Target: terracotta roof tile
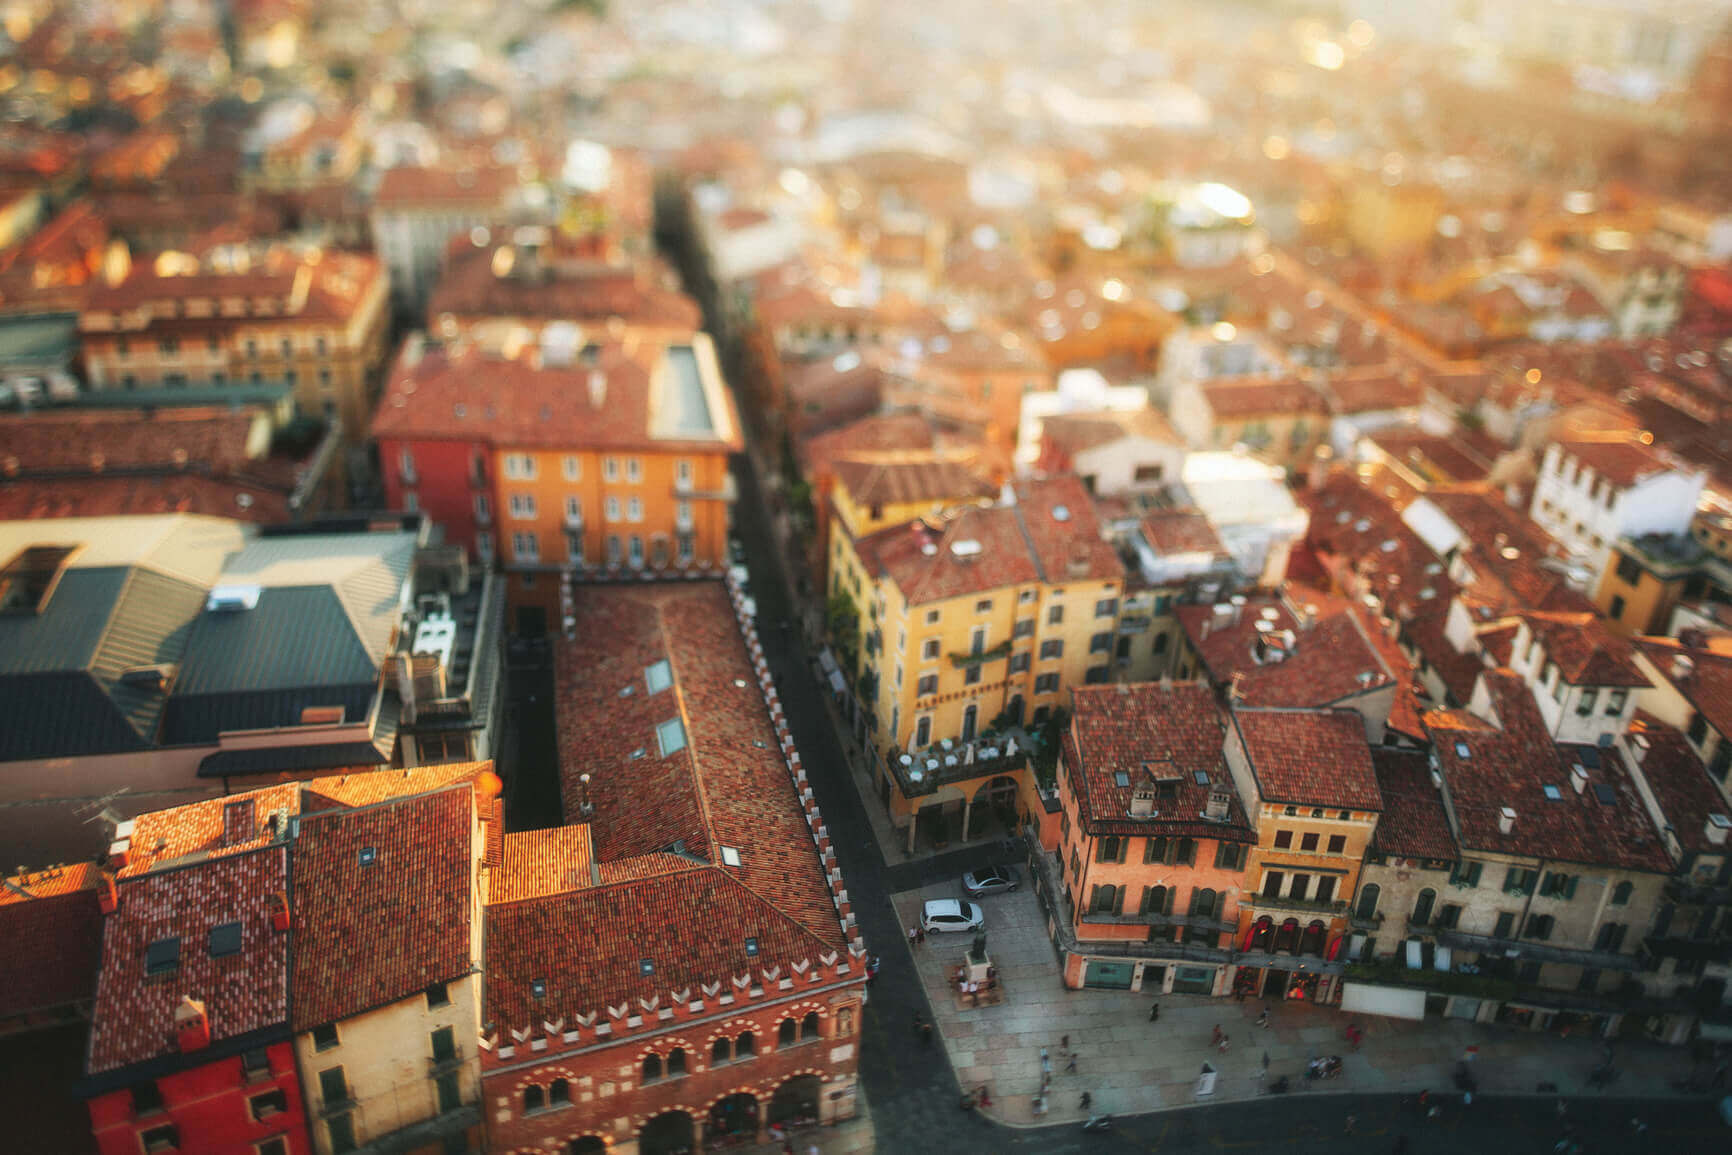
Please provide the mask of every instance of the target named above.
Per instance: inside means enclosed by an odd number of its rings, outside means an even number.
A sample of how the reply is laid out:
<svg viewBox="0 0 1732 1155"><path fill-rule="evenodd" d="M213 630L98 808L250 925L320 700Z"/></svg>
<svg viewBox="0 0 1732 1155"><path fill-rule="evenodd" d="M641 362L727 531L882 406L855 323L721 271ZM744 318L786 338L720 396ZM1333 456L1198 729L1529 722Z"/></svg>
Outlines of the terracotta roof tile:
<svg viewBox="0 0 1732 1155"><path fill-rule="evenodd" d="M1264 801L1377 811L1383 806L1362 719L1351 711L1257 709L1240 706L1232 712Z"/></svg>
<svg viewBox="0 0 1732 1155"><path fill-rule="evenodd" d="M454 170L401 166L387 169L374 196L374 207L388 211L448 210L468 206L490 214L504 208L508 194L520 184L516 167L494 166Z"/></svg>
<svg viewBox="0 0 1732 1155"><path fill-rule="evenodd" d="M102 918L97 898L102 872L93 864L83 863L13 876L0 883L0 938L12 945L0 954L0 1018L63 1006L94 996L102 941Z"/></svg>
<svg viewBox="0 0 1732 1155"><path fill-rule="evenodd" d="M1472 445L1458 437L1448 437L1403 429L1373 430L1367 436L1379 449L1408 468L1420 473L1425 480L1435 482L1465 482L1484 480L1494 463Z"/></svg>
<svg viewBox="0 0 1732 1155"><path fill-rule="evenodd" d="M1612 633L1597 613L1559 614L1530 611L1518 615L1538 640L1546 657L1557 664L1565 681L1573 685L1644 687L1652 684L1635 663L1633 646L1629 641Z"/></svg>
<svg viewBox="0 0 1732 1155"><path fill-rule="evenodd" d="M1016 511L1046 582L1057 585L1069 580L1114 581L1124 577L1124 564L1111 544L1104 539L1092 498L1081 479L1071 474L1020 482L1016 486Z"/></svg>
<svg viewBox="0 0 1732 1155"><path fill-rule="evenodd" d="M303 816L293 850L295 1029L299 1032L393 1002L465 973L472 966L477 850L473 835L473 791L460 785L429 794L358 809L327 810Z"/></svg>
<svg viewBox="0 0 1732 1155"><path fill-rule="evenodd" d="M544 246L532 259L523 247L490 243L478 247L465 238L450 246L445 265L426 311L434 332L438 332L440 317L448 314L460 318L500 317L602 323L615 316L628 325L693 333L702 327L702 315L695 301L684 293L657 283L658 265L643 269L602 259L575 249L569 240Z"/></svg>
<svg viewBox="0 0 1732 1155"><path fill-rule="evenodd" d="M979 508L970 506L948 513L938 528L915 522L878 531L856 542L856 550L869 573L892 581L910 605L941 601L964 595L1037 582L1041 575L1015 509L1003 507ZM971 553L966 543L974 543L979 549ZM965 552L958 554L954 547L960 544Z"/></svg>
<svg viewBox="0 0 1732 1155"><path fill-rule="evenodd" d="M292 513L287 493L254 484L184 475L41 478L0 480L0 521L76 517L99 517L183 513L230 518L260 524L287 522Z"/></svg>
<svg viewBox="0 0 1732 1155"><path fill-rule="evenodd" d="M939 435L931 419L918 413L905 412L865 417L843 426L810 436L801 442L798 449L803 471L809 474L824 468L825 464L858 453L872 454L934 448Z"/></svg>
<svg viewBox="0 0 1732 1155"><path fill-rule="evenodd" d="M370 771L320 777L302 783L301 807L305 814L340 807L359 807L438 790L458 782L476 782L493 771L493 762L486 761Z"/></svg>
<svg viewBox="0 0 1732 1155"><path fill-rule="evenodd" d="M1450 794L1462 848L1658 872L1669 871L1669 861L1616 749L1554 744L1527 686L1510 670L1487 670L1483 675L1497 722L1496 726L1463 711L1433 711L1425 719ZM1588 785L1579 795L1571 787L1571 767L1579 762L1588 770ZM1498 827L1503 806L1517 812L1510 834L1503 834ZM1606 787L1612 802L1601 801L1597 787ZM1543 787L1556 786L1559 798L1549 798Z"/></svg>
<svg viewBox="0 0 1732 1155"><path fill-rule="evenodd" d="M90 332L90 313L109 313L124 318L119 331L132 335L214 331L279 323L301 325L320 320L346 325L385 272L380 262L372 255L342 252L306 254L282 248L270 248L253 260L245 271L223 272L206 269L179 275L159 273L152 262L136 262L128 276L117 284L99 282L91 293L80 327ZM243 317L221 315L198 317L177 315L178 305L191 297L218 302L236 297L250 302L264 297L274 301L271 313L249 312ZM146 317L142 325L131 319Z"/></svg>
<svg viewBox="0 0 1732 1155"><path fill-rule="evenodd" d="M1559 439L1556 443L1565 456L1573 457L1595 473L1621 488L1627 488L1652 475L1687 467L1642 440L1639 435L1620 434L1602 438Z"/></svg>
<svg viewBox="0 0 1732 1155"><path fill-rule="evenodd" d="M1635 647L1654 666L1661 677L1681 694L1712 728L1722 735L1732 737L1732 656L1697 647L1687 647L1675 639L1648 637L1636 640ZM1677 660L1681 657L1688 659L1688 666L1681 669Z"/></svg>
<svg viewBox="0 0 1732 1155"><path fill-rule="evenodd" d="M288 783L146 813L135 818L127 865L117 873L123 879L202 860L236 855L281 841L286 835L286 819L300 813L300 784Z"/></svg>
<svg viewBox="0 0 1732 1155"><path fill-rule="evenodd" d="M273 846L124 880L118 886L118 912L107 917L103 936L103 957L91 1030L88 1072L95 1075L177 1052L172 1014L187 996L205 1002L213 1043L288 1021L289 934L273 931L272 912L277 895L288 891L287 848ZM179 938L179 966L170 973L145 974L146 953L152 942ZM240 951L213 958L208 948L211 930L234 921L241 925Z"/></svg>
<svg viewBox="0 0 1732 1155"><path fill-rule="evenodd" d="M1326 386L1332 412L1339 414L1353 414L1419 407L1424 403L1424 386L1418 376L1394 372L1384 365L1371 371L1340 375L1331 379Z"/></svg>
<svg viewBox="0 0 1732 1155"><path fill-rule="evenodd" d="M1272 595L1251 596L1237 613L1219 613L1209 605L1180 606L1175 613L1215 684L1235 683L1244 705L1266 707L1325 707L1406 679L1405 662L1393 670L1345 601L1302 587L1292 587L1292 602ZM1306 605L1314 610L1314 622L1306 628L1299 619Z"/></svg>
<svg viewBox="0 0 1732 1155"><path fill-rule="evenodd" d="M1724 844L1714 844L1705 833L1710 814L1732 817L1732 810L1682 732L1643 710L1636 713L1629 730L1643 780L1647 782L1664 817L1686 852L1724 854Z"/></svg>
<svg viewBox="0 0 1732 1155"><path fill-rule="evenodd" d="M503 903L584 889L598 882L592 874L593 852L590 828L586 823L543 830L514 832L504 835L502 861L490 878L488 902Z"/></svg>
<svg viewBox="0 0 1732 1155"><path fill-rule="evenodd" d="M1430 782L1429 756L1425 751L1379 747L1371 749L1371 756L1383 805L1372 843L1373 850L1379 853L1409 858L1436 859L1456 859L1457 850L1439 789Z"/></svg>
<svg viewBox="0 0 1732 1155"><path fill-rule="evenodd" d="M1158 410L1146 408L1125 412L1107 411L1088 413L1057 414L1044 418L1041 425L1043 438L1065 454L1071 455L1128 438L1137 438L1178 446L1183 442Z"/></svg>
<svg viewBox="0 0 1732 1155"><path fill-rule="evenodd" d="M1144 538L1157 554L1166 555L1193 553L1205 553L1220 558L1229 557L1213 526L1205 515L1199 511L1186 509L1153 510L1143 517L1140 526Z"/></svg>
<svg viewBox="0 0 1732 1155"><path fill-rule="evenodd" d="M1323 395L1305 383L1294 381L1258 381L1218 380L1201 385L1201 393L1215 420L1234 420L1279 415L1326 414L1329 408Z"/></svg>
<svg viewBox="0 0 1732 1155"><path fill-rule="evenodd" d="M1074 772L1081 821L1091 834L1170 834L1247 842L1255 840L1222 757L1224 728L1212 688L1200 683L1146 684L1073 688L1071 726L1064 736L1063 757ZM1156 801L1156 818L1129 818L1133 792L1148 778L1170 783ZM1225 821L1204 819L1211 785L1196 781L1199 774L1232 796ZM1122 772L1127 784L1118 784Z"/></svg>
<svg viewBox="0 0 1732 1155"><path fill-rule="evenodd" d="M664 390L671 372L661 361L661 347L639 341L631 351L614 342L602 347L593 366L580 363L557 367L540 365L538 349L526 348L515 357L495 356L472 344L431 347L420 353L407 345L390 373L373 425L374 437L453 439L523 447L707 449L730 452L741 445L738 416L727 390L705 400L722 408L707 413L710 433L686 433L656 428L657 414L673 409Z"/></svg>
<svg viewBox="0 0 1732 1155"><path fill-rule="evenodd" d="M854 503L865 506L907 503L962 503L973 499L994 497L997 491L985 478L963 463L944 460L920 460L861 462L843 459L834 463L834 471L838 484L845 487Z"/></svg>

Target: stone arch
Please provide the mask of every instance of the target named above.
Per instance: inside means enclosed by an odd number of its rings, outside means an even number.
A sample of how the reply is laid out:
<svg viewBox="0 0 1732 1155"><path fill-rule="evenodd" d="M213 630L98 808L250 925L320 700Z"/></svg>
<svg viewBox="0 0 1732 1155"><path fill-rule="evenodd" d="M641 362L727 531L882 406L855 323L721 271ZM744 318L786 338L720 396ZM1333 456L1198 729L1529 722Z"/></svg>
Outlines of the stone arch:
<svg viewBox="0 0 1732 1155"><path fill-rule="evenodd" d="M802 1018L799 1030L800 1041L807 1041L822 1038L822 1029L823 1015L817 1008L807 1012Z"/></svg>
<svg viewBox="0 0 1732 1155"><path fill-rule="evenodd" d="M696 1143L696 1122L690 1112L682 1108L672 1108L644 1121L638 1132L639 1155L674 1155L695 1149Z"/></svg>
<svg viewBox="0 0 1732 1155"><path fill-rule="evenodd" d="M703 1131L706 1140L717 1137L745 1135L756 1138L760 1125L761 1106L758 1096L749 1089L738 1089L716 1097L706 1108Z"/></svg>
<svg viewBox="0 0 1732 1155"><path fill-rule="evenodd" d="M604 1155L609 1149L608 1137L602 1135L591 1133L571 1139L566 1145L563 1155Z"/></svg>
<svg viewBox="0 0 1732 1155"><path fill-rule="evenodd" d="M817 1122L822 1093L822 1074L815 1070L803 1070L791 1074L776 1086L770 1097L766 1114L768 1122L783 1123L807 1120Z"/></svg>
<svg viewBox="0 0 1732 1155"><path fill-rule="evenodd" d="M791 1016L782 1018L778 1024L776 1045L778 1050L794 1045L798 1040L799 1025L797 1020Z"/></svg>

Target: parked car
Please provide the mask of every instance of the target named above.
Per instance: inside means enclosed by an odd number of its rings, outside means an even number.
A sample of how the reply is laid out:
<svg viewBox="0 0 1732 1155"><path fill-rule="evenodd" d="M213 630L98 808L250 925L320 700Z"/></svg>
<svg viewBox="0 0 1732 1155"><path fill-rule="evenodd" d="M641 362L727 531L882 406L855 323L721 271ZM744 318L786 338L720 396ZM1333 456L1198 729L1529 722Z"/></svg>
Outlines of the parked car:
<svg viewBox="0 0 1732 1155"><path fill-rule="evenodd" d="M996 865L982 868L966 873L962 879L962 888L969 898L1018 890L1021 878L1015 867L1008 865Z"/></svg>
<svg viewBox="0 0 1732 1155"><path fill-rule="evenodd" d="M945 931L970 931L978 929L983 925L984 917L980 907L976 904L955 899L937 899L925 902L922 914L921 925L925 932L930 933Z"/></svg>

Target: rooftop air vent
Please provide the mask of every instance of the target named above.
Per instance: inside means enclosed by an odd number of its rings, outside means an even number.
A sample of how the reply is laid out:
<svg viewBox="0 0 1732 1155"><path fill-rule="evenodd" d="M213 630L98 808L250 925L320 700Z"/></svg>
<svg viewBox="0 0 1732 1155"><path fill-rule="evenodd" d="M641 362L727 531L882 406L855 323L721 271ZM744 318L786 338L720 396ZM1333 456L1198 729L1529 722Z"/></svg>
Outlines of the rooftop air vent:
<svg viewBox="0 0 1732 1155"><path fill-rule="evenodd" d="M983 547L979 541L972 539L952 541L950 548L953 557L964 560L972 559L980 555Z"/></svg>
<svg viewBox="0 0 1732 1155"><path fill-rule="evenodd" d="M1500 833L1507 835L1511 833L1517 817L1517 812L1511 807L1505 806L1500 808L1498 823Z"/></svg>
<svg viewBox="0 0 1732 1155"><path fill-rule="evenodd" d="M254 585L226 585L214 587L209 593L206 604L206 611L229 613L245 611L256 608L262 593L261 587Z"/></svg>
<svg viewBox="0 0 1732 1155"><path fill-rule="evenodd" d="M1053 507L1052 512L1052 516L1055 521L1066 522L1071 519L1071 512L1067 505L1059 504Z"/></svg>

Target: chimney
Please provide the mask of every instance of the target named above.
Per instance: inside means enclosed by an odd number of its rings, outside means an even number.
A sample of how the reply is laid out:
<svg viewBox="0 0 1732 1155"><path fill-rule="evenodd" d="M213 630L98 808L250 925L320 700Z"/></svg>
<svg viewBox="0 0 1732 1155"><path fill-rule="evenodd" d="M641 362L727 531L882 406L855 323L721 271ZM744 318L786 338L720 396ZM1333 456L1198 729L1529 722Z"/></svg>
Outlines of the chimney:
<svg viewBox="0 0 1732 1155"><path fill-rule="evenodd" d="M1511 833L1517 816L1516 812L1512 807L1505 806L1500 808L1498 824L1500 833L1507 835Z"/></svg>
<svg viewBox="0 0 1732 1155"><path fill-rule="evenodd" d="M110 845L108 849L107 868L114 871L120 871L128 865L130 860L130 838L116 838Z"/></svg>
<svg viewBox="0 0 1732 1155"><path fill-rule="evenodd" d="M280 890L273 893L270 900L271 916L271 925L273 932L281 933L289 930L291 925L291 917L286 892Z"/></svg>
<svg viewBox="0 0 1732 1155"><path fill-rule="evenodd" d="M175 1032L179 1049L183 1054L204 1049L210 1045L210 1030L208 1016L204 1002L194 999L190 995L184 997L175 1010L173 1016Z"/></svg>
<svg viewBox="0 0 1732 1155"><path fill-rule="evenodd" d="M588 379L588 387L590 403L593 408L600 409L606 401L607 385L605 374L598 370L591 370Z"/></svg>
<svg viewBox="0 0 1732 1155"><path fill-rule="evenodd" d="M1720 813L1712 813L1707 818L1704 830L1704 834L1711 845L1722 846L1726 843L1729 831L1732 831L1732 818Z"/></svg>
<svg viewBox="0 0 1732 1155"><path fill-rule="evenodd" d="M1689 679L1694 674L1694 660L1688 655L1680 653L1673 656L1669 671L1669 677L1674 681L1681 681Z"/></svg>
<svg viewBox="0 0 1732 1155"><path fill-rule="evenodd" d="M1571 769L1571 783L1574 790L1578 795L1583 793L1588 781L1588 775L1586 769L1580 764L1574 764Z"/></svg>
<svg viewBox="0 0 1732 1155"><path fill-rule="evenodd" d="M1240 624L1244 607L1247 600L1243 594L1232 595L1229 601L1231 608L1231 619L1233 626Z"/></svg>
<svg viewBox="0 0 1732 1155"><path fill-rule="evenodd" d="M105 915L114 913L118 906L118 896L115 876L105 871L100 875L98 894L99 910Z"/></svg>
<svg viewBox="0 0 1732 1155"><path fill-rule="evenodd" d="M1213 787L1210 791L1204 814L1205 818L1212 821L1225 821L1229 815L1231 794L1223 788Z"/></svg>

